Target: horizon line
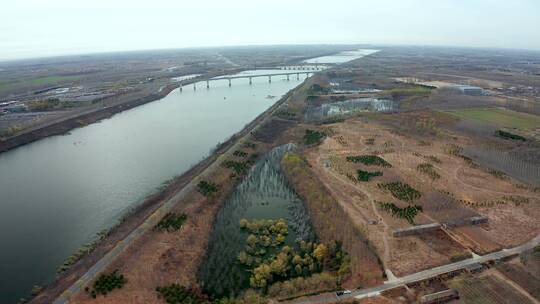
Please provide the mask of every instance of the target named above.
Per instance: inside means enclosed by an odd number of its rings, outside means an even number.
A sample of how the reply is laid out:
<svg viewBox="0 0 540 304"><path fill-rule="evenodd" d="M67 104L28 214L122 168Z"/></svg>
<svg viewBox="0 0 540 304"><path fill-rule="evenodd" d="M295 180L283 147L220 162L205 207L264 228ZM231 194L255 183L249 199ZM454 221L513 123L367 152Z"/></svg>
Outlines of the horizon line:
<svg viewBox="0 0 540 304"><path fill-rule="evenodd" d="M7 59L0 58L0 64L11 63L15 63L34 60L47 59L64 58L86 56L95 56L111 54L134 53L154 52L165 51L207 49L234 48L251 47L293 46L332 46L385 47L418 47L441 48L468 49L484 50L519 51L540 52L540 49L534 48L521 48L482 46L445 45L431 44L411 44L389 43L294 43L290 44L286 43L278 44L251 44L239 45L193 46L179 47L161 48L139 49L116 50L104 51L95 51L76 53L67 53L55 55L49 55L30 57L26 57Z"/></svg>

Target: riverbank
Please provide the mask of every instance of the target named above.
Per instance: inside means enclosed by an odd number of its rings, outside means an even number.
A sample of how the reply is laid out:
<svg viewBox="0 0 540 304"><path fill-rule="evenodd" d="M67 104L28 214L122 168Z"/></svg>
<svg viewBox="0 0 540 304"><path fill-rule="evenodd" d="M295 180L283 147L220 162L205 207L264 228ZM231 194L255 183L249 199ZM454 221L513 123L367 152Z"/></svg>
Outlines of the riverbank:
<svg viewBox="0 0 540 304"><path fill-rule="evenodd" d="M71 130L91 124L111 117L116 114L163 98L179 87L180 83L171 83L157 91L143 97L101 108L96 108L67 117L61 118L44 125L29 129L18 134L5 139L0 139L0 153L31 143L40 139L52 136L65 134ZM201 78L208 78L241 72L246 69L234 69L205 75ZM191 79L181 83L185 86L200 81L200 79Z"/></svg>
<svg viewBox="0 0 540 304"><path fill-rule="evenodd" d="M215 149L213 153L186 172L173 180L165 190L151 196L133 212L126 216L124 221L115 228L97 247L91 254L83 258L46 288L41 294L32 301L32 303L50 303L60 295L65 290L71 286L97 262L121 241L125 239L128 235L143 223L162 206L167 201L188 186L195 177L201 175L227 151L237 143L239 139L251 133L280 106L288 99L295 90L294 88L285 95L281 99L258 116L241 130Z"/></svg>

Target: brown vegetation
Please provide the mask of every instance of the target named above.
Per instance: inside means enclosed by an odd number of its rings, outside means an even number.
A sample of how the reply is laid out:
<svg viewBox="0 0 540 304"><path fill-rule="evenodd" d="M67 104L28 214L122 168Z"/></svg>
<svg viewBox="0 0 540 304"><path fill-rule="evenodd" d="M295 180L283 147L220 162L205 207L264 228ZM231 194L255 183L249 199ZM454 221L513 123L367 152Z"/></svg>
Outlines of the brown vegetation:
<svg viewBox="0 0 540 304"><path fill-rule="evenodd" d="M377 257L366 238L362 234L360 230L350 219L339 203L331 196L325 186L321 184L309 167L306 161L298 154L289 153L284 156L282 163L283 168L286 175L293 187L305 201L314 225L316 231L321 240L325 242L333 240L340 240L343 244L344 249L351 257L351 265L352 275L346 284L353 287L374 285L381 282L383 278L383 274L380 263Z"/></svg>

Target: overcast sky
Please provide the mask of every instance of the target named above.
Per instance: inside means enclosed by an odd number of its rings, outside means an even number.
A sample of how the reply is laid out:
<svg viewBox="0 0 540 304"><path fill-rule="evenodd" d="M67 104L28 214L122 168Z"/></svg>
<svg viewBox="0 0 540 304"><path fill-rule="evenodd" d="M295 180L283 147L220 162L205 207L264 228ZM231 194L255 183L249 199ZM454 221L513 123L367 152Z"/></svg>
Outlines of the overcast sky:
<svg viewBox="0 0 540 304"><path fill-rule="evenodd" d="M146 0L3 0L0 6L0 60L111 51L231 45L342 43L434 45L534 49L540 50L540 0L305 0L249 0Z"/></svg>

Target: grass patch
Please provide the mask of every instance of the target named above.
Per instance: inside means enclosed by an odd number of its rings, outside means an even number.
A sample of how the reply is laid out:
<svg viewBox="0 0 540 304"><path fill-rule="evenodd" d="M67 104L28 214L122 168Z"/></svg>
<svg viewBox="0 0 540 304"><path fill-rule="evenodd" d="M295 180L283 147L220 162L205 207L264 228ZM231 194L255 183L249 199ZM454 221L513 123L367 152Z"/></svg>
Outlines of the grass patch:
<svg viewBox="0 0 540 304"><path fill-rule="evenodd" d="M381 92L380 95L389 95L393 97L394 98L399 98L415 96L428 96L430 95L433 88L428 87L424 86L412 86L408 87L404 87L396 88L389 90Z"/></svg>
<svg viewBox="0 0 540 304"><path fill-rule="evenodd" d="M381 189L388 191L396 198L404 201L411 202L421 197L421 193L417 190L413 188L409 185L401 182L393 182L389 183L379 183L378 186Z"/></svg>
<svg viewBox="0 0 540 304"><path fill-rule="evenodd" d="M361 163L365 165L371 165L389 168L393 166L390 166L392 165L382 158L378 156L372 155L364 155L360 156L347 156L346 159L349 162L357 163Z"/></svg>
<svg viewBox="0 0 540 304"><path fill-rule="evenodd" d="M383 173L379 171L373 172L364 171L359 169L358 171L357 169L357 178L359 181L363 181L365 182L369 181L372 177L382 176L383 174Z"/></svg>
<svg viewBox="0 0 540 304"><path fill-rule="evenodd" d="M313 130L306 129L305 132L304 139L304 143L307 145L318 144L322 143L320 142L325 138L326 134L323 132L321 132Z"/></svg>
<svg viewBox="0 0 540 304"><path fill-rule="evenodd" d="M197 185L198 191L205 196L210 196L218 191L218 187L215 183L204 181L200 181Z"/></svg>
<svg viewBox="0 0 540 304"><path fill-rule="evenodd" d="M167 213L158 223L155 227L158 230L171 232L179 230L187 218L187 215L183 213L181 214L171 213Z"/></svg>
<svg viewBox="0 0 540 304"><path fill-rule="evenodd" d="M489 123L508 128L531 129L540 128L540 117L536 115L518 112L510 110L497 108L475 108L473 109L466 109L449 111L446 113L449 113L460 118L469 119Z"/></svg>

